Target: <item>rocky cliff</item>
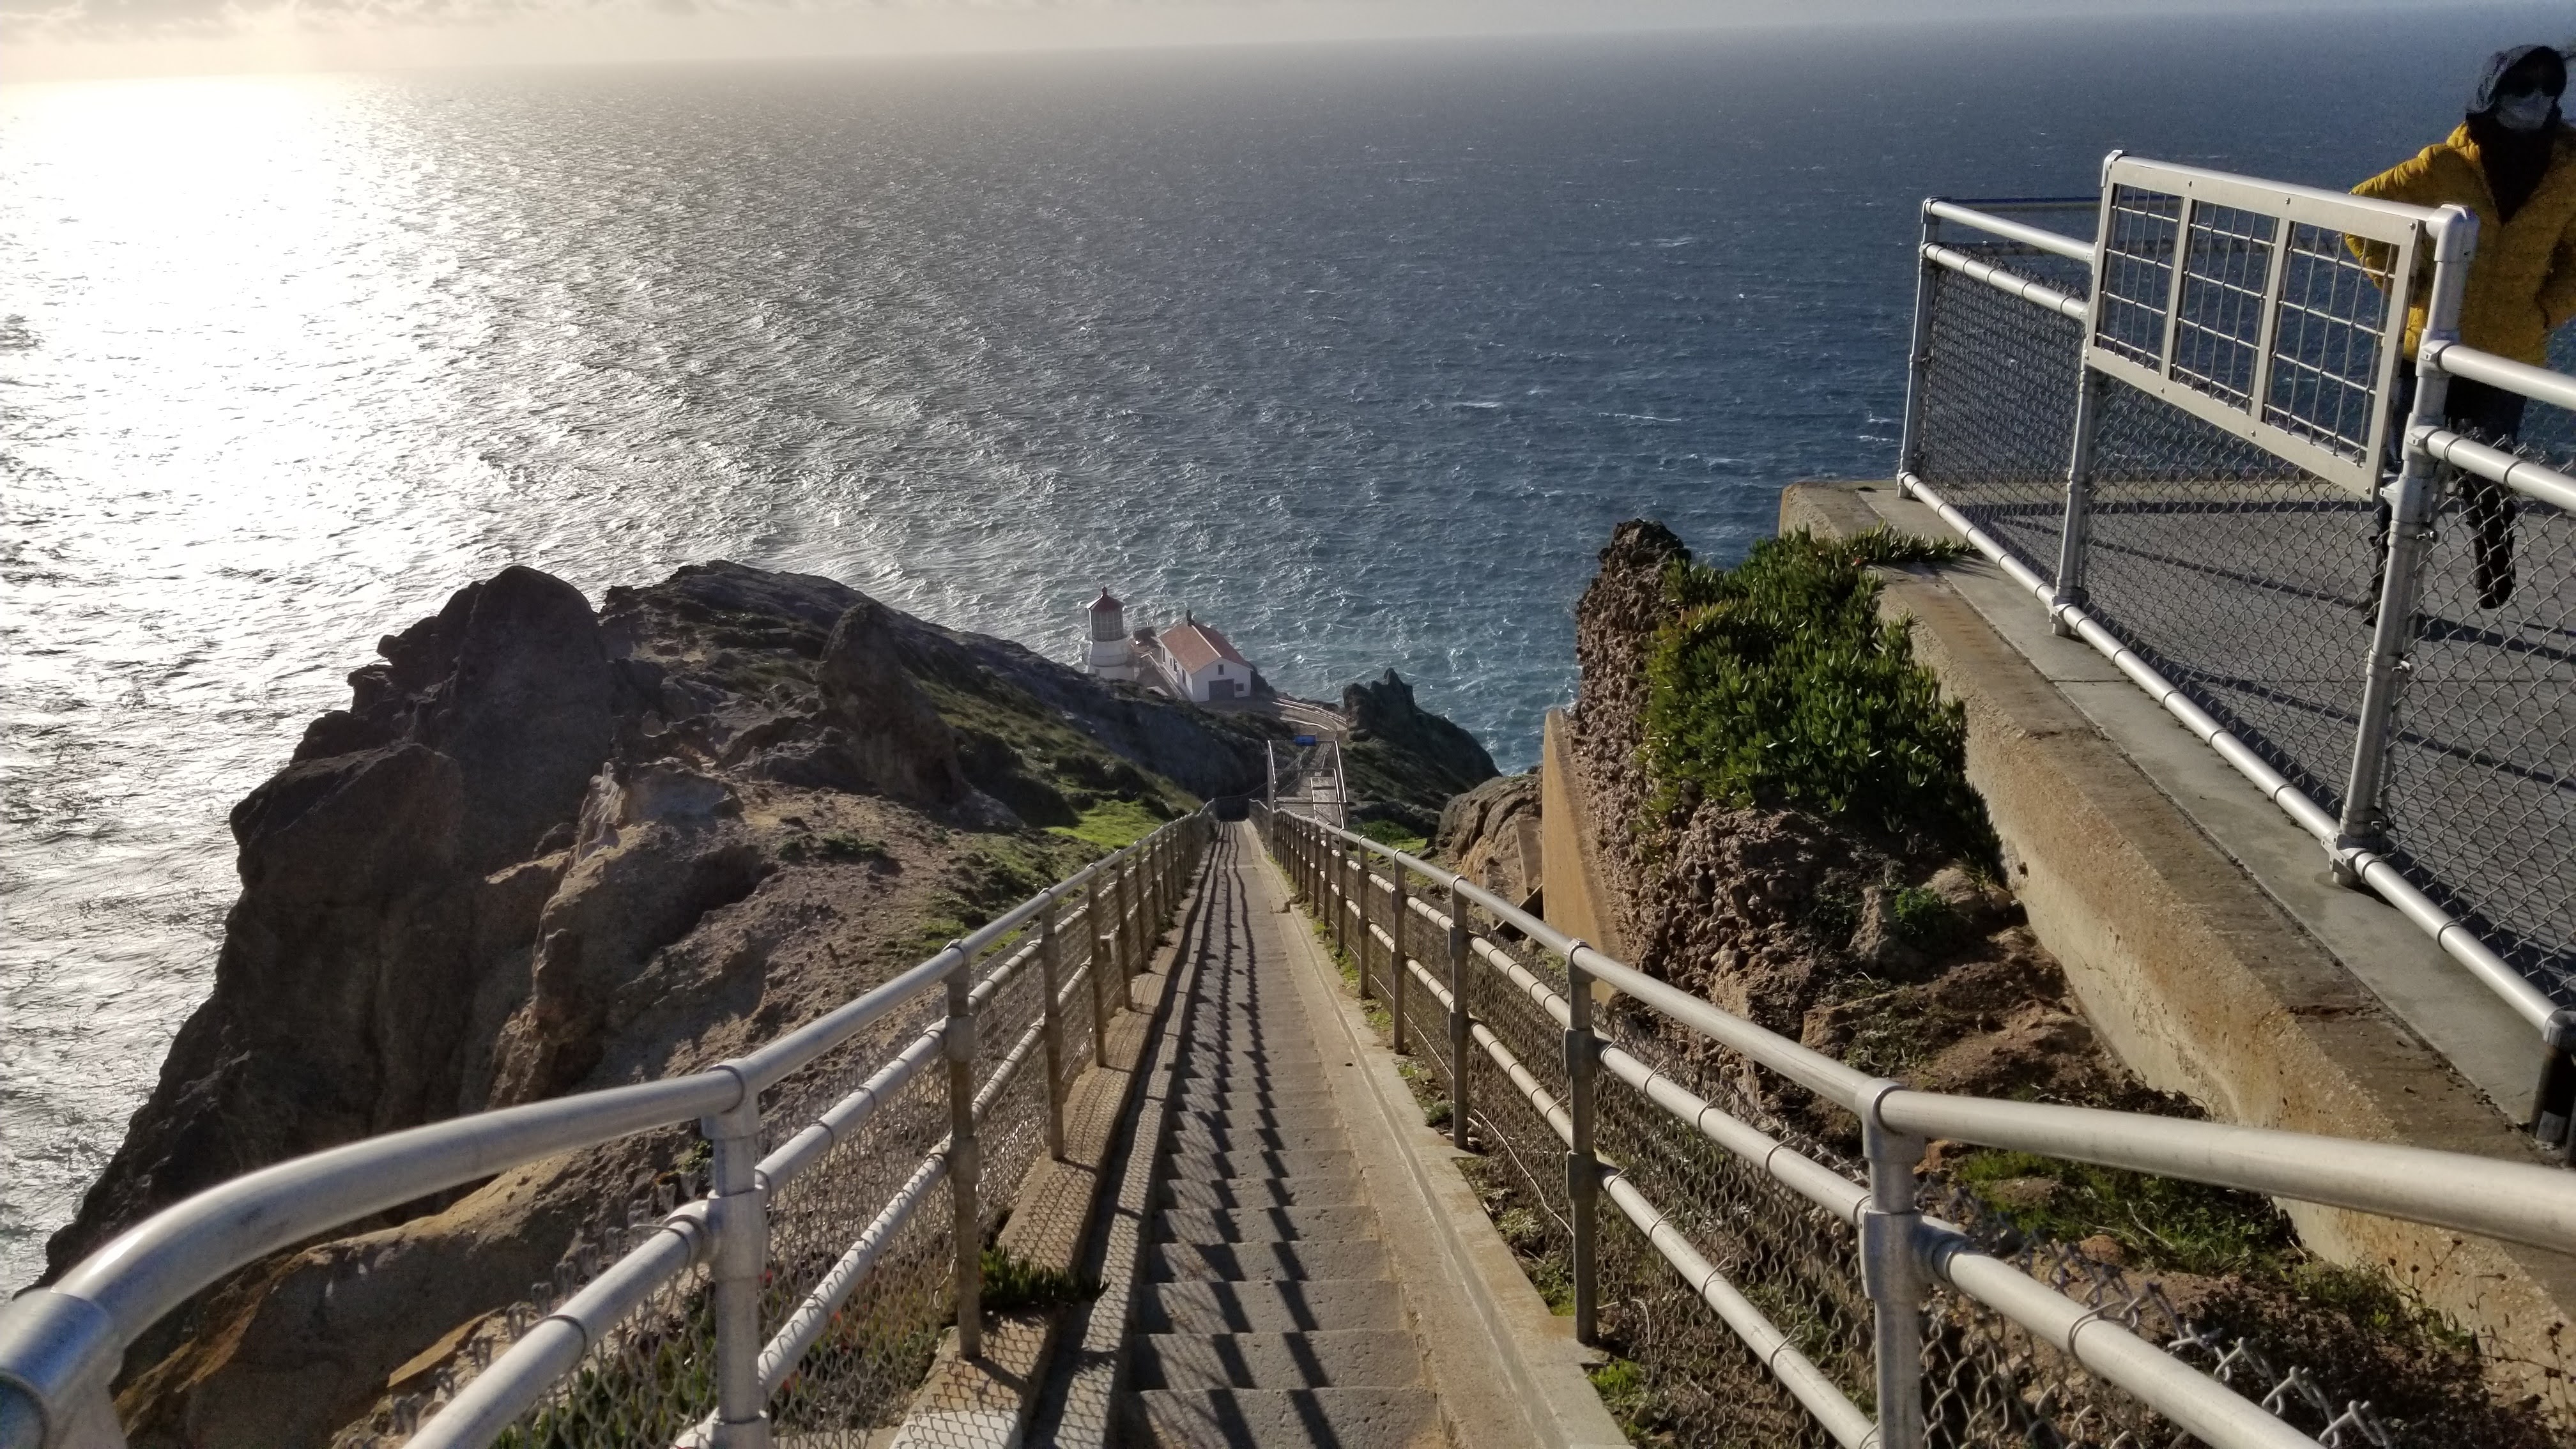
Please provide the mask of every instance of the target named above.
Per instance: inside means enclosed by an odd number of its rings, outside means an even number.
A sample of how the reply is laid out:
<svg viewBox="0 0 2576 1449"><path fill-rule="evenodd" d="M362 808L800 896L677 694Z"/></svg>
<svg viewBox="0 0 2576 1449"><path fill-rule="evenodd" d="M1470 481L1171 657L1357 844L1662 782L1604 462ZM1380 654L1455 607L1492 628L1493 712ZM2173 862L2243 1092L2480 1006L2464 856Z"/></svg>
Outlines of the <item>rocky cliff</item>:
<svg viewBox="0 0 2576 1449"><path fill-rule="evenodd" d="M648 588L612 589L597 612L565 582L518 567L459 591L439 614L380 642L381 660L353 673L351 705L313 721L290 763L233 812L241 879L211 997L186 1023L127 1139L49 1255L56 1273L144 1215L232 1175L301 1153L455 1114L704 1067L834 1007L1149 822L1258 784L1269 720L1212 713L1077 674L1006 641L930 626L828 580L713 563ZM134 1350L122 1402L138 1444L314 1446L377 1400L392 1373L457 1326L521 1297L590 1223L669 1170L685 1139L660 1140L538 1165L239 1273Z"/></svg>
<svg viewBox="0 0 2576 1449"><path fill-rule="evenodd" d="M1489 754L1471 733L1444 717L1419 707L1411 686L1390 668L1379 679L1351 684L1343 692L1342 711L1352 728L1342 757L1357 820L1386 820L1427 839L1437 832L1443 808L1450 799L1495 777L1498 772Z"/></svg>

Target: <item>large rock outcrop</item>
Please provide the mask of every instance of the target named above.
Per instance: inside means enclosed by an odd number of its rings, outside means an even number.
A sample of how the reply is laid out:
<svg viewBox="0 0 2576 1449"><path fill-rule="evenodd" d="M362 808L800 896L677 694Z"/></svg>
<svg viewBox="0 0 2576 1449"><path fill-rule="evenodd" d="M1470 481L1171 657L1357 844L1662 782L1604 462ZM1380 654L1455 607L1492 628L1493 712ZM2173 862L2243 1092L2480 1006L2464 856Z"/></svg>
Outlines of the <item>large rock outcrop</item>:
<svg viewBox="0 0 2576 1449"><path fill-rule="evenodd" d="M651 588L611 589L598 614L565 582L518 567L458 591L438 614L380 643L381 660L354 673L352 703L313 722L289 765L234 812L242 881L211 996L180 1031L158 1085L76 1219L48 1245L56 1274L144 1215L218 1181L290 1156L468 1111L705 1067L818 1015L911 963L925 922L985 919L1097 850L1044 829L1108 807L1169 817L1201 796L1254 788L1272 721L1209 712L1091 680L1014 644L916 621L833 581L718 564L689 567ZM671 1134L525 1168L240 1272L136 1346L120 1401L138 1445L316 1446L381 1399L390 1375L467 1321L508 1304L673 1163L684 1138Z"/></svg>
<svg viewBox="0 0 2576 1449"><path fill-rule="evenodd" d="M1489 754L1471 733L1443 716L1420 708L1410 685L1390 668L1377 680L1352 683L1343 690L1342 711L1352 727L1342 756L1358 819L1387 819L1420 836L1433 836L1447 800L1494 777L1498 772Z"/></svg>

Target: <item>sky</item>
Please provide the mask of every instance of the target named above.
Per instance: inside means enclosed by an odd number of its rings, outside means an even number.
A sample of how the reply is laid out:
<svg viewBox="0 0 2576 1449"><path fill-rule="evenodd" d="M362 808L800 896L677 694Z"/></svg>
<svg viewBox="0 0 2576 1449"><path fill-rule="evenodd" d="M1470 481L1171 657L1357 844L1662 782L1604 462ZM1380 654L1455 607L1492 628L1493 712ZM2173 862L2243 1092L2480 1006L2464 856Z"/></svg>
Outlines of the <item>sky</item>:
<svg viewBox="0 0 2576 1449"><path fill-rule="evenodd" d="M553 64L1277 42L1779 25L1855 25L2021 16L2040 19L2164 11L2186 25L2193 15L2306 8L2348 16L2360 9L2437 10L2443 0L1798 0L1791 6L1775 0L0 0L0 83L98 77L495 64Z"/></svg>

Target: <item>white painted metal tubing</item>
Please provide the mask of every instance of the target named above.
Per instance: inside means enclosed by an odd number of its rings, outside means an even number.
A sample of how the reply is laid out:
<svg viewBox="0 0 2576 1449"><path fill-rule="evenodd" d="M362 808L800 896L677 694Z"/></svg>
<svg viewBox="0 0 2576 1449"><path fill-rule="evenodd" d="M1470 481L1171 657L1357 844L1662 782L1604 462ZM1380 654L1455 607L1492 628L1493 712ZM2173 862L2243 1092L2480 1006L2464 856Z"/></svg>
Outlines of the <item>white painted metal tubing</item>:
<svg viewBox="0 0 2576 1449"><path fill-rule="evenodd" d="M1845 1449L1868 1449L1879 1441L1877 1427L1743 1295L1615 1168L1602 1173L1603 1190L1653 1246L1825 1430Z"/></svg>
<svg viewBox="0 0 2576 1449"><path fill-rule="evenodd" d="M1119 865L1147 842L1142 840L1095 862L980 927L946 949L850 1003L730 1063L756 1091L765 1089L842 1043L901 1003L965 964L1030 921L1047 905L1060 901L1104 871ZM1162 826L1148 841L1176 827L1180 821Z"/></svg>
<svg viewBox="0 0 2576 1449"><path fill-rule="evenodd" d="M775 1194L823 1156L831 1146L863 1124L929 1063L939 1059L945 1033L944 1021L925 1028L904 1051L761 1161L756 1170L765 1188Z"/></svg>
<svg viewBox="0 0 2576 1449"><path fill-rule="evenodd" d="M2496 482L2512 490L2562 510L2576 512L2576 478L2445 429L2433 429L2414 441L2430 457Z"/></svg>
<svg viewBox="0 0 2576 1449"><path fill-rule="evenodd" d="M2094 261L2095 245L2092 239L2076 238L1952 202L1936 200L1925 203L1926 214L2089 265Z"/></svg>
<svg viewBox="0 0 2576 1449"><path fill-rule="evenodd" d="M280 1163L213 1188L148 1218L84 1260L55 1285L55 1291L94 1304L108 1315L124 1343L203 1288L237 1267L336 1226L533 1160L724 1111L743 1100L743 1083L722 1068L686 1077L575 1096L415 1128Z"/></svg>
<svg viewBox="0 0 2576 1449"><path fill-rule="evenodd" d="M1443 871L1359 834L1317 823L1326 834L1445 886L1455 883L1461 893L1555 954L1595 974L1602 981L1855 1112L1875 1079L1822 1054L1721 1011L1699 999L1637 971L1590 946L1578 942L1454 873Z"/></svg>
<svg viewBox="0 0 2576 1449"><path fill-rule="evenodd" d="M584 1355L657 1290L703 1257L713 1239L706 1225L707 1205L703 1200L688 1204L665 1219L647 1241L625 1255L523 1335L407 1441L408 1449L483 1449L546 1394L556 1381L576 1369Z"/></svg>
<svg viewBox="0 0 2576 1449"><path fill-rule="evenodd" d="M2054 602L2054 590L1914 474L1899 479L1904 490L1926 504L1982 554L2016 580L2144 690L2200 740L2209 745L2320 843L2331 846L2339 835L2336 821L2231 735L2143 659L2107 631L2080 605Z"/></svg>
<svg viewBox="0 0 2576 1449"><path fill-rule="evenodd" d="M2438 945L2556 1045L2576 1045L2576 1030L2565 1011L2465 927L2421 894L2386 858L2363 848L2339 852L2353 874L2435 939ZM2053 610L2089 643L2320 843L2335 848L2340 836L2339 823L2188 698L2078 605L2058 604ZM1899 480L1906 491L1929 506L1982 553L2048 604L2053 591L1917 476L1909 473Z"/></svg>
<svg viewBox="0 0 2576 1449"><path fill-rule="evenodd" d="M809 1294L787 1315L784 1325L760 1354L761 1377L770 1392L775 1393L829 1326L831 1318L872 1269L888 1245L948 1172L947 1143L943 1145L921 1164Z"/></svg>
<svg viewBox="0 0 2576 1449"><path fill-rule="evenodd" d="M2424 347L2418 363L2457 377L2472 380L2561 408L2576 410L2576 377L2509 359L2453 342Z"/></svg>
<svg viewBox="0 0 2576 1449"><path fill-rule="evenodd" d="M1856 1226L1869 1199L1869 1189L1794 1151L1755 1128L1713 1106L1649 1064L1616 1045L1603 1048L1601 1063L1620 1079L1715 1144L1846 1223Z"/></svg>
<svg viewBox="0 0 2576 1449"><path fill-rule="evenodd" d="M1926 261L1986 284L2014 297L2079 322L2090 321L2090 303L1994 264L1983 261L1939 244L1926 244L1921 251ZM2089 260L2089 245L2085 253Z"/></svg>
<svg viewBox="0 0 2576 1449"><path fill-rule="evenodd" d="M2103 1315L2033 1279L2014 1266L1974 1252L1954 1228L1926 1222L1922 1255L1929 1269L1968 1297L1995 1309L2104 1379L2129 1391L2212 1449L2317 1449L2316 1442L2213 1379L2194 1370Z"/></svg>
<svg viewBox="0 0 2576 1449"><path fill-rule="evenodd" d="M2103 1110L1963 1097L1896 1089L1880 1099L1880 1120L1897 1131L2101 1164L2446 1227L2563 1251L2576 1241L2576 1182L2564 1171L2537 1165L2399 1145Z"/></svg>

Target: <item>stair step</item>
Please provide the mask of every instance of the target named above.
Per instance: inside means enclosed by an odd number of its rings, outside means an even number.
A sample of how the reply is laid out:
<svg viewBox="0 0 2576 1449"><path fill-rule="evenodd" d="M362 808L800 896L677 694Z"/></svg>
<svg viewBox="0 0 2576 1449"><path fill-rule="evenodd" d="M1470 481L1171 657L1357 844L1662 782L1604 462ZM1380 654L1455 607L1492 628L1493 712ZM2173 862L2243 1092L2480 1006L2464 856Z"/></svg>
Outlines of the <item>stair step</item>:
<svg viewBox="0 0 2576 1449"><path fill-rule="evenodd" d="M1184 1084L1175 1100L1183 1109L1232 1111L1241 1110L1265 1110L1295 1112L1337 1113L1336 1099L1328 1087L1243 1088L1232 1090L1192 1090L1191 1084Z"/></svg>
<svg viewBox="0 0 2576 1449"><path fill-rule="evenodd" d="M1383 1279L1244 1282L1205 1280L1144 1284L1139 1301L1137 1328L1141 1333L1283 1333L1324 1329L1396 1331L1405 1327L1400 1294L1393 1280Z"/></svg>
<svg viewBox="0 0 2576 1449"><path fill-rule="evenodd" d="M1194 1243L1160 1242L1149 1245L1147 1278L1152 1281L1218 1280L1243 1282L1390 1277L1386 1247L1375 1239L1253 1243Z"/></svg>
<svg viewBox="0 0 2576 1449"><path fill-rule="evenodd" d="M1155 1213L1155 1240L1160 1242L1249 1244L1373 1238L1378 1225L1373 1209L1363 1205L1287 1206L1236 1208L1172 1207Z"/></svg>
<svg viewBox="0 0 2576 1449"><path fill-rule="evenodd" d="M1338 1113L1332 1109L1327 1095L1321 1104L1283 1108L1248 1105L1238 1108L1215 1108L1181 1103L1175 1120L1221 1130L1244 1129L1291 1129L1338 1122Z"/></svg>
<svg viewBox="0 0 2576 1449"><path fill-rule="evenodd" d="M1368 1200L1357 1175L1316 1173L1282 1177L1235 1178L1191 1181L1166 1178L1160 1185L1157 1208L1196 1208L1233 1209L1283 1207L1331 1207L1363 1204Z"/></svg>
<svg viewBox="0 0 2576 1449"><path fill-rule="evenodd" d="M1230 1154L1244 1152L1347 1151L1349 1141L1338 1121L1291 1127L1211 1127L1184 1119L1175 1124L1167 1149L1176 1154Z"/></svg>
<svg viewBox="0 0 2576 1449"><path fill-rule="evenodd" d="M1297 1177L1307 1174L1355 1175L1357 1171L1355 1155L1346 1148L1323 1150L1263 1151L1175 1151L1167 1153L1160 1170L1167 1179L1177 1181L1211 1181L1232 1179Z"/></svg>
<svg viewBox="0 0 2576 1449"><path fill-rule="evenodd" d="M1152 1390L1134 1394L1132 1412L1142 1421L1143 1440L1164 1449L1308 1449L1320 1443L1342 1449L1431 1449L1444 1441L1434 1397L1424 1388L1328 1388L1281 1390Z"/></svg>
<svg viewBox="0 0 2576 1449"><path fill-rule="evenodd" d="M1417 1386L1422 1383L1420 1352L1410 1333L1336 1329L1321 1331L1146 1335L1135 1347L1133 1384L1138 1390L1210 1388L1275 1389Z"/></svg>

